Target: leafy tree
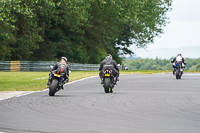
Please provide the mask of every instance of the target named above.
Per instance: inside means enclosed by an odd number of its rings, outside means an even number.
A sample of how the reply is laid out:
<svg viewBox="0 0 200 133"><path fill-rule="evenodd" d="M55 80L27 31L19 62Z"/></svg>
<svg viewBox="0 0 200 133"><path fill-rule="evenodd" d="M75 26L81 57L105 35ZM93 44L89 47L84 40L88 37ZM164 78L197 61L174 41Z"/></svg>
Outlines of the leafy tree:
<svg viewBox="0 0 200 133"><path fill-rule="evenodd" d="M134 0L130 1L124 0L47 0L32 0L28 1L16 0L9 0L11 1L2 0L0 3L0 41L1 45L0 60L56 60L62 56L67 56L70 62L91 63L100 63L101 60L104 59L107 53L112 54L114 59L119 63L123 62L119 55L123 54L133 54L133 51L128 48L132 45L139 47L144 47L149 43L153 43L153 38L162 33L161 27L166 25L167 23L166 13L170 10L171 0Z"/></svg>
<svg viewBox="0 0 200 133"><path fill-rule="evenodd" d="M37 19L32 11L31 7L27 1L12 0L10 1L1 1L0 5L0 19L1 31L0 33L2 37L3 35L3 39L1 39L1 44L4 44L4 48L9 50L4 50L7 54L2 58L5 58L13 60L17 60L26 59L28 55L29 56L33 53L29 50L38 48L37 42L43 41L42 40L42 39L39 34L38 34L40 30L37 26Z"/></svg>
<svg viewBox="0 0 200 133"><path fill-rule="evenodd" d="M117 39L117 44L121 46L122 46L122 50L124 54L129 54L133 53L132 51L127 48L132 44L134 44L138 47L144 47L149 43L153 43L153 39L160 34L163 33L161 27L166 25L167 21L166 12L170 10L171 2L171 0L164 0L166 1L160 0L155 0L151 1L147 0L138 1L140 0L136 0L132 1L123 1L122 8L122 18L125 19L122 24L122 33Z"/></svg>
<svg viewBox="0 0 200 133"><path fill-rule="evenodd" d="M200 71L200 64L197 64L196 66L196 70L199 71Z"/></svg>
<svg viewBox="0 0 200 133"><path fill-rule="evenodd" d="M188 69L190 71L196 71L196 65L193 66Z"/></svg>

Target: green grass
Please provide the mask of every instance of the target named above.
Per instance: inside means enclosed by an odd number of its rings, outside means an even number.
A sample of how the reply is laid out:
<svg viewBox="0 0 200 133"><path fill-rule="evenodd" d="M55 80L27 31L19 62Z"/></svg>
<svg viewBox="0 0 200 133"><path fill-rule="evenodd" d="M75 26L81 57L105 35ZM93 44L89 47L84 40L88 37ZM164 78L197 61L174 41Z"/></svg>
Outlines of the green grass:
<svg viewBox="0 0 200 133"><path fill-rule="evenodd" d="M0 72L0 91L34 91L43 90L47 88L47 86L48 76L49 72ZM69 82L87 77L94 76L98 76L100 72L96 71L72 71L70 74L69 78ZM172 73L172 70L122 70L121 69L120 74L143 74L162 73ZM199 71L194 72L197 73L199 73ZM188 72L192 72L190 71L185 71Z"/></svg>
<svg viewBox="0 0 200 133"><path fill-rule="evenodd" d="M0 72L0 91L34 91L43 90L47 88L47 84L49 72ZM98 76L98 71L93 72L81 71L74 71L70 73L70 76L69 80L70 82L76 80L87 77L94 76Z"/></svg>

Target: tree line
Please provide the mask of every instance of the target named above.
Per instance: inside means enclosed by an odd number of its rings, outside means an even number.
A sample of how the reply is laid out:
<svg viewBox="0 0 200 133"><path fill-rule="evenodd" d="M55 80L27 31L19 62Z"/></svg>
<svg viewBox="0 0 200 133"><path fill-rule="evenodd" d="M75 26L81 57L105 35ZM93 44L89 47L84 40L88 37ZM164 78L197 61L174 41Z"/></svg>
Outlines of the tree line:
<svg viewBox="0 0 200 133"><path fill-rule="evenodd" d="M57 60L62 56L66 56L70 62L89 63L100 63L101 60L104 59L107 53L112 54L114 59L119 63L123 62L119 55L126 54L133 54L133 51L129 47L130 45L134 45L138 47L144 47L149 43L153 43L154 37L159 36L163 31L161 27L165 26L168 22L168 18L166 17L166 13L171 10L171 6L172 0L92 0L0 0L0 60L17 60L44 61Z"/></svg>
<svg viewBox="0 0 200 133"><path fill-rule="evenodd" d="M170 60L164 59L140 59L128 60L124 60L123 62L127 67L128 65L129 70L172 70L172 65L171 61L172 57ZM185 58L186 63L185 70L192 71L200 71L200 57L199 59L195 59Z"/></svg>

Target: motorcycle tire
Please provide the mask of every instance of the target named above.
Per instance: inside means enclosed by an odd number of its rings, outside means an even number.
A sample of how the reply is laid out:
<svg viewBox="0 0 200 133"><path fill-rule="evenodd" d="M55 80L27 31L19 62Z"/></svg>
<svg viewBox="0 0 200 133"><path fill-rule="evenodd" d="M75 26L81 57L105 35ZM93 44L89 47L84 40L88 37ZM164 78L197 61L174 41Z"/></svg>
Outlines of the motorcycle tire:
<svg viewBox="0 0 200 133"><path fill-rule="evenodd" d="M177 69L176 72L176 79L179 79L179 69Z"/></svg>
<svg viewBox="0 0 200 133"><path fill-rule="evenodd" d="M110 79L109 78L105 78L104 83L104 89L105 93L109 93L109 85L110 87L109 83Z"/></svg>
<svg viewBox="0 0 200 133"><path fill-rule="evenodd" d="M58 81L59 80L55 79L51 82L53 83L49 86L49 96L54 96L56 92L56 90L58 86Z"/></svg>

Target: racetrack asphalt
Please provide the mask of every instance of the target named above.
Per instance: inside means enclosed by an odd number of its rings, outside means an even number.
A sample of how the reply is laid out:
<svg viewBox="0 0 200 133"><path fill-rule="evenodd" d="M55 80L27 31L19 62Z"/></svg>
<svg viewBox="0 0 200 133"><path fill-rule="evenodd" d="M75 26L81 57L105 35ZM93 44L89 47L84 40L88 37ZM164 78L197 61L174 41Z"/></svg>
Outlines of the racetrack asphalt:
<svg viewBox="0 0 200 133"><path fill-rule="evenodd" d="M173 75L150 74L148 75L142 74L136 75L120 75L120 80L114 89L114 93L105 94L102 86L98 77L94 77L65 85L64 90L58 91L54 97L48 96L48 91L37 92L21 96L0 100L0 132L13 133L84 133L92 132L119 133L200 133L200 75L184 74L181 80L176 80Z"/></svg>

